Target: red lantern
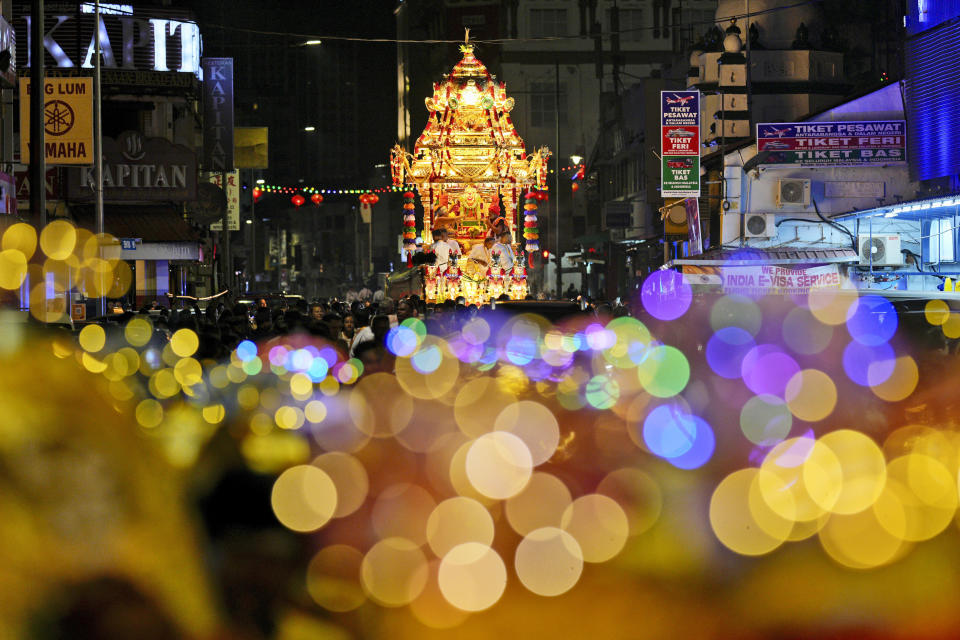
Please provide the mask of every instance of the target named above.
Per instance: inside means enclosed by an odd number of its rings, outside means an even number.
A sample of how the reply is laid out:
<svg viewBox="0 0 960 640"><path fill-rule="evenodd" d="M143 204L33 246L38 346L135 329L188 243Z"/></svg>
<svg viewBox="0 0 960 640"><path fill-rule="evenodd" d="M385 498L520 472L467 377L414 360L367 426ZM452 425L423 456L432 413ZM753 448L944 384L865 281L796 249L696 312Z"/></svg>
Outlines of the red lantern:
<svg viewBox="0 0 960 640"><path fill-rule="evenodd" d="M379 196L376 194L371 193L369 197L369 200L370 204L376 204L379 200Z"/></svg>
<svg viewBox="0 0 960 640"><path fill-rule="evenodd" d="M320 193L315 193L311 195L311 201L315 204L313 205L319 206L323 201L323 197Z"/></svg>
<svg viewBox="0 0 960 640"><path fill-rule="evenodd" d="M578 183L574 183L571 185L571 189L573 193L577 192L579 188L579 184Z"/></svg>
<svg viewBox="0 0 960 640"><path fill-rule="evenodd" d="M299 194L292 196L291 201L295 206L299 208L301 206L305 203L305 199L302 195Z"/></svg>
<svg viewBox="0 0 960 640"><path fill-rule="evenodd" d="M262 191L259 187L255 187L252 191L252 195L255 202L259 200L262 196Z"/></svg>

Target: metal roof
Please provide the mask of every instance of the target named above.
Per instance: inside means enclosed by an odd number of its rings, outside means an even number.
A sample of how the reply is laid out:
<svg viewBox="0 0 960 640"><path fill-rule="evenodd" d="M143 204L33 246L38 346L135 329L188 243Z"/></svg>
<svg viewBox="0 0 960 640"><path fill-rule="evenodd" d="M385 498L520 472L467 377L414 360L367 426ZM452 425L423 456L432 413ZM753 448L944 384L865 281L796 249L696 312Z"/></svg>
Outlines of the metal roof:
<svg viewBox="0 0 960 640"><path fill-rule="evenodd" d="M855 211L834 216L832 220L842 220L882 218L912 221L920 221L933 219L950 218L958 215L960 207L960 195L949 196L916 200L893 204L860 211Z"/></svg>

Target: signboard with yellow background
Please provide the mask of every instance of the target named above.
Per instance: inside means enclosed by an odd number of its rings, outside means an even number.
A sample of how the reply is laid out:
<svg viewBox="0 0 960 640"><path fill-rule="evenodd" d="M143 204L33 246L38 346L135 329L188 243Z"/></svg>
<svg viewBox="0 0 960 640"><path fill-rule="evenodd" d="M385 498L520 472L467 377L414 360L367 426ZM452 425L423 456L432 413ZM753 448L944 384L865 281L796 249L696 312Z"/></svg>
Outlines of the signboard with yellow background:
<svg viewBox="0 0 960 640"><path fill-rule="evenodd" d="M43 111L45 138L44 144L46 163L50 165L91 165L94 161L93 138L93 95L92 78L46 78L44 84L44 107ZM30 78L20 78L21 163L30 163Z"/></svg>

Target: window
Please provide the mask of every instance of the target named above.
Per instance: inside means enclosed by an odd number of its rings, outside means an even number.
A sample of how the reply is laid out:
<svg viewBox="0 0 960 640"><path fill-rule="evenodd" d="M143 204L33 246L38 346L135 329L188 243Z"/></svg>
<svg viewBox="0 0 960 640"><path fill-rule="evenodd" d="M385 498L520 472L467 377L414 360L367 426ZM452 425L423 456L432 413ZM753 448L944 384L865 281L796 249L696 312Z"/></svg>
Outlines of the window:
<svg viewBox="0 0 960 640"><path fill-rule="evenodd" d="M946 219L936 219L931 221L929 234L930 262L936 264L944 262L955 262L955 226L953 217Z"/></svg>
<svg viewBox="0 0 960 640"><path fill-rule="evenodd" d="M534 127L555 127L557 123L557 108L555 84L551 82L532 82L530 86L530 125ZM567 102L566 87L562 82L559 91L559 123L562 127L567 124Z"/></svg>
<svg viewBox="0 0 960 640"><path fill-rule="evenodd" d="M551 37L564 36L568 35L567 28L567 9L531 9L530 14L530 37Z"/></svg>
<svg viewBox="0 0 960 640"><path fill-rule="evenodd" d="M645 22L642 9L619 9L619 29L621 42L638 42L649 36L649 31ZM612 20L612 10L607 9L607 22L610 27L611 32L615 29Z"/></svg>

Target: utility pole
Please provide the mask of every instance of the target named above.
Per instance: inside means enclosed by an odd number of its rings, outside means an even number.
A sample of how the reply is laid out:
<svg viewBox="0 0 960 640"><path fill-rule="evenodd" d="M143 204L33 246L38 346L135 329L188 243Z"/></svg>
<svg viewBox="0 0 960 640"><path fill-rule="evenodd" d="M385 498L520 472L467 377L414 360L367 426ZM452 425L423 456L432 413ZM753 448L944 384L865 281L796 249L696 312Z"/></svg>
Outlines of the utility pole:
<svg viewBox="0 0 960 640"><path fill-rule="evenodd" d="M555 61L555 121L556 126L555 139L555 151L554 156L555 164L554 205L553 209L555 221L556 242L555 247L556 260L555 271L555 298L559 299L562 293L562 256L560 236L560 118L560 83L559 60L558 57Z"/></svg>
<svg viewBox="0 0 960 640"><path fill-rule="evenodd" d="M96 232L101 240L105 234L103 190L102 117L101 51L100 12L100 0L95 1L95 59L94 82L94 144L96 195L95 213L96 217ZM102 316L106 315L106 296L104 275L101 270L100 279L99 314ZM102 243L98 242L100 256L102 260Z"/></svg>
<svg viewBox="0 0 960 640"><path fill-rule="evenodd" d="M46 172L44 134L44 88L45 84L44 61L44 0L31 0L31 29L30 56L31 60L30 81L31 85L30 106L30 157L29 176L31 185L30 196L31 216L36 222L39 231L46 223L46 211L45 207L46 185L45 176Z"/></svg>

